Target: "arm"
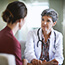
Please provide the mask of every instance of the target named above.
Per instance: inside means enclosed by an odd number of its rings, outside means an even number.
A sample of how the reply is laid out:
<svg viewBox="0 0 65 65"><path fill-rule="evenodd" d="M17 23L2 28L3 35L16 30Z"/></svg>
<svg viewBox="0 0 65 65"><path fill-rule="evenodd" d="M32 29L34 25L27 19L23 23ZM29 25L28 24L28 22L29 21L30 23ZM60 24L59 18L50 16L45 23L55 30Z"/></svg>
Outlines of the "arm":
<svg viewBox="0 0 65 65"><path fill-rule="evenodd" d="M58 61L55 59L52 60L48 62L46 62L46 61L41 64L42 65L58 65Z"/></svg>
<svg viewBox="0 0 65 65"><path fill-rule="evenodd" d="M55 38L57 38L56 41L56 49L55 54L55 58L59 63L60 64L64 63L63 62L63 43L62 45L63 41L63 37L62 34L58 34L60 35Z"/></svg>
<svg viewBox="0 0 65 65"><path fill-rule="evenodd" d="M21 59L21 46L20 43L15 38L12 38L12 40L9 41L10 42L10 51L9 51L11 54L15 55L15 59L16 59L16 64L22 64L22 59ZM11 42L10 41L11 41Z"/></svg>
<svg viewBox="0 0 65 65"><path fill-rule="evenodd" d="M30 31L27 36L26 46L25 44L26 47L25 52L25 54L24 52L25 58L29 61L33 60L31 59L36 59L34 48L34 39L33 34L34 36L33 31Z"/></svg>
<svg viewBox="0 0 65 65"><path fill-rule="evenodd" d="M34 60L35 62L35 64L33 63L28 63L27 65L58 65L58 61L56 59L52 59L54 60L47 62L46 60L42 61L38 60ZM36 62L37 62L37 63L36 64ZM40 62L41 62L41 63L40 64Z"/></svg>

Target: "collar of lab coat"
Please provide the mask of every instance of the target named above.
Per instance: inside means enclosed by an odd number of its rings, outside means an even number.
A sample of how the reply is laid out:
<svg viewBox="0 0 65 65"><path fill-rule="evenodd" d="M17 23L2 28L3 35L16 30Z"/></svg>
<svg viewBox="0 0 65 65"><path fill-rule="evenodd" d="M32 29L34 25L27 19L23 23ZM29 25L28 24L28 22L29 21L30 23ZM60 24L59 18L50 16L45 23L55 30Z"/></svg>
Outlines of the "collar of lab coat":
<svg viewBox="0 0 65 65"><path fill-rule="evenodd" d="M51 34L49 39L52 40L50 39L54 39L54 29L52 27L51 32ZM42 27L39 32L39 35L41 41L42 39ZM44 34L43 37L44 39Z"/></svg>

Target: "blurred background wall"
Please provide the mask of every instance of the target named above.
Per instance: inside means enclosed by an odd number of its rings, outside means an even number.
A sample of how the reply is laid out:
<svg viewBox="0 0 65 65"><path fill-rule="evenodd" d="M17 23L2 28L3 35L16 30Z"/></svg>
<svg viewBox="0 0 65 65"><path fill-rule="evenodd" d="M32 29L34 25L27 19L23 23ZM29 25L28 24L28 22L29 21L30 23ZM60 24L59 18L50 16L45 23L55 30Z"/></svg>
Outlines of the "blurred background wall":
<svg viewBox="0 0 65 65"><path fill-rule="evenodd" d="M64 50L65 48L65 0L20 0L18 1L23 1L27 6L28 10L28 14L26 20L26 22L22 29L20 31L19 30L15 36L19 41L24 40L22 41L26 41L26 37L27 33L30 29L32 29L40 27L41 20L41 16L40 15L43 10L47 8L53 8L58 12L59 16L56 26L53 28L59 31L63 34L63 44ZM3 22L2 17L1 18L2 13L5 9L8 4L9 3L13 1L17 1L15 0L0 0L0 30L1 30L7 25L5 24L7 23ZM64 51L64 57L65 55L65 50ZM63 64L65 65L65 63Z"/></svg>
<svg viewBox="0 0 65 65"><path fill-rule="evenodd" d="M62 26L63 30L63 38L64 36L63 41L64 53L64 59L65 57L65 0L63 2L63 28ZM64 61L64 65L65 65L65 59Z"/></svg>

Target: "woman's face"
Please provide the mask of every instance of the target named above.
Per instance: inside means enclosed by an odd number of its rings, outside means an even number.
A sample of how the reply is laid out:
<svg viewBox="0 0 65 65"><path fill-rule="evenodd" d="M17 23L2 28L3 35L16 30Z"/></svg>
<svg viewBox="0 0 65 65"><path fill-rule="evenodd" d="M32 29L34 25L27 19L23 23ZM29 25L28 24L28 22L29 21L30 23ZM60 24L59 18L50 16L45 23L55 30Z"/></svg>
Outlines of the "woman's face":
<svg viewBox="0 0 65 65"><path fill-rule="evenodd" d="M45 16L47 15L43 16L42 15L41 25L41 29L42 27L43 32L51 31L51 29L55 24L55 22L53 22L51 17L49 16Z"/></svg>

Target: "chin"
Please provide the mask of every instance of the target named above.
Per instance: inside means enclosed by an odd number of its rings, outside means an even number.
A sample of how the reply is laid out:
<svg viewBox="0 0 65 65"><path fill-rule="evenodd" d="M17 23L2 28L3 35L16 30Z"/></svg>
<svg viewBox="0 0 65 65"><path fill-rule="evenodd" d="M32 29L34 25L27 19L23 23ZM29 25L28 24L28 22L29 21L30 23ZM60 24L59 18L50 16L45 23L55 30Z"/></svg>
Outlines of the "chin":
<svg viewBox="0 0 65 65"><path fill-rule="evenodd" d="M44 31L48 30L44 28L45 29L41 29Z"/></svg>
<svg viewBox="0 0 65 65"><path fill-rule="evenodd" d="M41 29L45 32L47 32L47 29Z"/></svg>

